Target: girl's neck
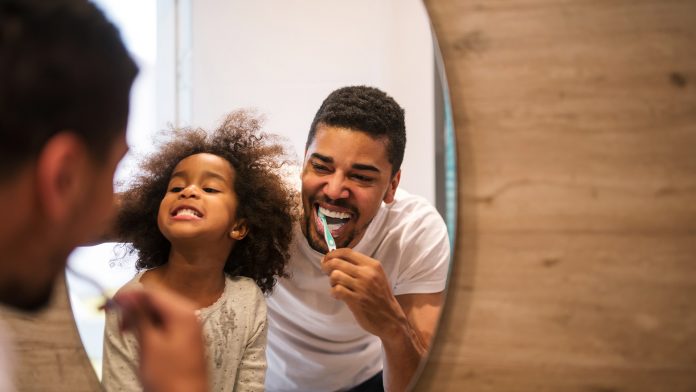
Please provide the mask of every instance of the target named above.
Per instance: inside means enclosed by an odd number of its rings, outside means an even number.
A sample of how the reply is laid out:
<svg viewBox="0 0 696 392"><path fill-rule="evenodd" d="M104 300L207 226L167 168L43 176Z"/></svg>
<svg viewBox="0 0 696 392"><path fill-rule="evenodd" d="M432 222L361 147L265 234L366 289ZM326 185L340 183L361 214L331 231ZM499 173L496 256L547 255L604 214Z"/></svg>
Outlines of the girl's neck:
<svg viewBox="0 0 696 392"><path fill-rule="evenodd" d="M224 266L227 258L209 254L185 254L172 249L167 263L155 269L146 272L140 280L144 285L165 287L197 303L200 308L209 306L216 302L223 293L225 286Z"/></svg>

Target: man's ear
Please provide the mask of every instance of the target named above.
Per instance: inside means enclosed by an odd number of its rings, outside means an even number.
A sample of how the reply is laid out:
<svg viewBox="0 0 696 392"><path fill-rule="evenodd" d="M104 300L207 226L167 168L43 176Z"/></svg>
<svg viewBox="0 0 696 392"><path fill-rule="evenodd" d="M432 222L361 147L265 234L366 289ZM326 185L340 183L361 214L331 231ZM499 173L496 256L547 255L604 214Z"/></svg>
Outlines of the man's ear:
<svg viewBox="0 0 696 392"><path fill-rule="evenodd" d="M395 193L398 187L400 180L401 171L399 169L392 177L390 180L389 186L387 190L383 199L384 202L388 204L392 202L393 202Z"/></svg>
<svg viewBox="0 0 696 392"><path fill-rule="evenodd" d="M248 227L245 220L241 220L236 223L230 232L230 238L236 240L241 240L247 235L248 231Z"/></svg>
<svg viewBox="0 0 696 392"><path fill-rule="evenodd" d="M64 131L53 136L47 141L37 157L36 172L38 194L37 197L43 212L50 221L61 222L71 218L72 213L84 199L84 194L87 181L86 174L90 163L86 147L81 139L75 133Z"/></svg>

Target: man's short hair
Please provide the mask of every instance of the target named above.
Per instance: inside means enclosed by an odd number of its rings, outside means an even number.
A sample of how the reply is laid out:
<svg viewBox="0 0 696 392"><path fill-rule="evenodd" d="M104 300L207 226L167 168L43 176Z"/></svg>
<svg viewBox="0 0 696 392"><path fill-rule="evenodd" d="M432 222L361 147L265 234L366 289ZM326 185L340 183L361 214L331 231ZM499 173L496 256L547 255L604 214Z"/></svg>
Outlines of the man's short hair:
<svg viewBox="0 0 696 392"><path fill-rule="evenodd" d="M85 0L0 0L0 146L0 174L5 178L14 170L37 156L46 142L54 135L65 130L72 131L81 137L94 157L105 157L116 136L125 129L127 122L130 88L138 70L123 44L118 31L93 4Z"/></svg>
<svg viewBox="0 0 696 392"><path fill-rule="evenodd" d="M392 176L400 169L404 154L406 141L404 110L393 98L377 88L362 86L348 86L334 91L324 100L311 125L306 144L307 149L315 137L317 126L323 125L346 128L366 133L376 139L387 138L387 157L392 166Z"/></svg>

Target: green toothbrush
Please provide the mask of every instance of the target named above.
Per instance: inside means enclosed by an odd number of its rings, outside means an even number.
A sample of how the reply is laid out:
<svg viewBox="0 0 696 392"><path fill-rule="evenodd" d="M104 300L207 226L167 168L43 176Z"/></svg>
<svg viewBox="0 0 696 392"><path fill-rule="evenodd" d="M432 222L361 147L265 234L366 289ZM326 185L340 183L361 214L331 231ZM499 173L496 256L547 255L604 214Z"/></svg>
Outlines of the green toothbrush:
<svg viewBox="0 0 696 392"><path fill-rule="evenodd" d="M329 252L336 249L336 245L334 240L330 232L325 216L321 212L317 211L318 215L320 218L322 222L324 230L324 235L329 251Z"/></svg>

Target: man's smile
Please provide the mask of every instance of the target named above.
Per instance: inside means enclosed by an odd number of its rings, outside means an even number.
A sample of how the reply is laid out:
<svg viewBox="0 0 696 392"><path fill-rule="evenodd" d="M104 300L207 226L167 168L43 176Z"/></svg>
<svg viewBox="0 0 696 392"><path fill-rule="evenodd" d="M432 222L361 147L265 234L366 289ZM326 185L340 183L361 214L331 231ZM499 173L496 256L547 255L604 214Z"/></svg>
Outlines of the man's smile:
<svg viewBox="0 0 696 392"><path fill-rule="evenodd" d="M317 233L323 235L324 226L319 217L319 212L325 216L329 230L334 238L339 238L344 231L343 229L345 225L349 223L357 214L350 210L344 207L340 207L326 204L327 203L315 203L314 216L315 225L317 229Z"/></svg>

